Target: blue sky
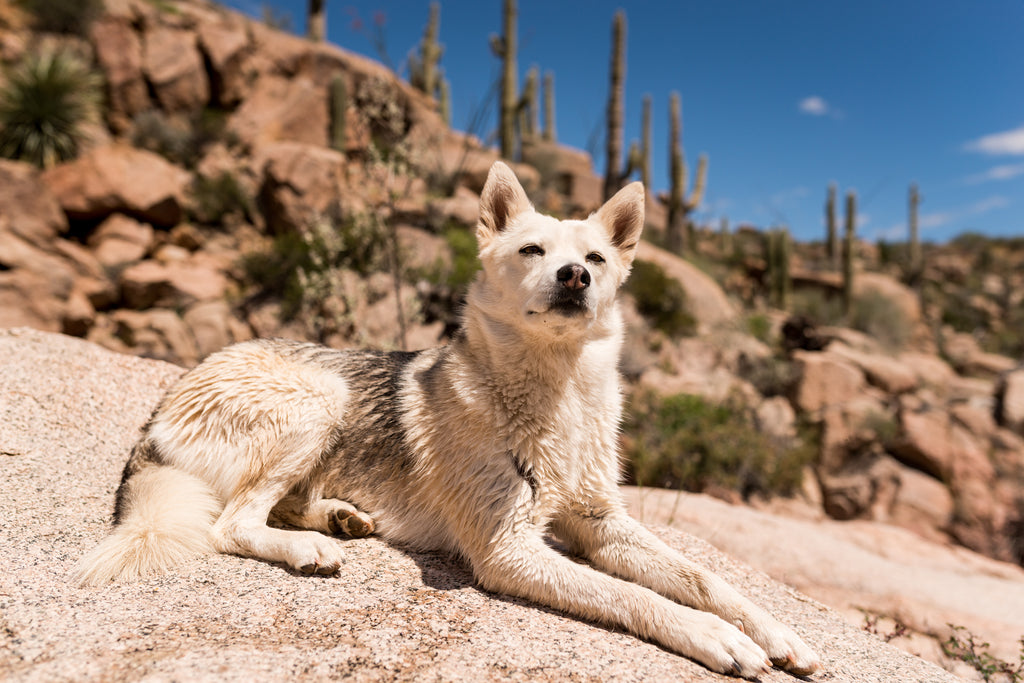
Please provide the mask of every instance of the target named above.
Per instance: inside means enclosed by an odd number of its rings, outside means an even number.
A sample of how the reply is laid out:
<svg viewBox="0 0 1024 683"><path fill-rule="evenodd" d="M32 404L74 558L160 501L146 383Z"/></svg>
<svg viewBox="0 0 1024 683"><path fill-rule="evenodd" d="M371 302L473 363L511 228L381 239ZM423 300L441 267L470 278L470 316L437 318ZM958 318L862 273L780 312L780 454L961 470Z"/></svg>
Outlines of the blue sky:
<svg viewBox="0 0 1024 683"><path fill-rule="evenodd" d="M645 93L653 96L653 190L667 190L669 93L680 92L683 104L683 143L692 174L699 152L709 155L708 189L697 218L715 223L724 216L733 224L787 225L800 240L821 239L827 184L835 181L841 193L856 189L860 206L858 232L864 238L898 240L906 237L906 200L909 183L917 182L921 193L920 220L923 240L943 241L967 230L1001 236L1024 234L1024 0L683 0L675 2L611 2L604 0L519 0L519 77L532 65L554 73L558 141L596 151L595 170L603 175L603 119L607 98L612 16L618 8L627 15L627 53L625 147L640 134L641 101ZM441 2L442 65L452 86L453 126L465 129L474 111L486 106L490 116L483 137L495 129L496 107L486 98L499 74L499 62L489 51L488 36L501 31L501 0L445 0ZM378 18L383 18L388 57L404 76L406 55L418 43L428 16L428 0L327 0L329 42L376 58L370 35ZM305 30L305 0L230 0L224 3L260 17L264 5L290 17L296 32Z"/></svg>

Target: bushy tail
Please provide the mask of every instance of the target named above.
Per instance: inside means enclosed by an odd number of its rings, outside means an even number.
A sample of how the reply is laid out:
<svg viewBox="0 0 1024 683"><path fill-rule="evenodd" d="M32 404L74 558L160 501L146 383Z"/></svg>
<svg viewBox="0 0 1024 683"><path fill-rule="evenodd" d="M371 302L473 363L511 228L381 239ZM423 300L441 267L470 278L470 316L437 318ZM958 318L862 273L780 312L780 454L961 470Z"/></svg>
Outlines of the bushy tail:
<svg viewBox="0 0 1024 683"><path fill-rule="evenodd" d="M209 530L222 509L222 504L212 489L200 479L171 467L151 464L141 468L122 484L125 489L118 493L122 508L120 517L111 533L96 548L81 559L75 571L76 578L81 585L98 585L117 580L131 580L163 572L195 555L212 551L209 536Z"/></svg>

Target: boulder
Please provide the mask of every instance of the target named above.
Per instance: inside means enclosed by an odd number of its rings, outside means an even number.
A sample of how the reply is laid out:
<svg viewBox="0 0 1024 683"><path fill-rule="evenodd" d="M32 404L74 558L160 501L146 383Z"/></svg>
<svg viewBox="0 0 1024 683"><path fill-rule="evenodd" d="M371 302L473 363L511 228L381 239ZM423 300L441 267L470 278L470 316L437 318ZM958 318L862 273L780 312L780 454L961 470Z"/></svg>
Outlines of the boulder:
<svg viewBox="0 0 1024 683"><path fill-rule="evenodd" d="M951 475L954 455L950 442L951 425L948 413L943 410L928 408L921 410L914 410L904 406L899 413L901 432L897 440L891 447L893 453L903 462L941 480L948 480Z"/></svg>
<svg viewBox="0 0 1024 683"><path fill-rule="evenodd" d="M80 340L23 330L0 333L0 386L0 475L5 491L0 498L0 553L6 559L0 582L4 602L1 667L17 681L119 678L189 681L311 679L489 681L640 681L681 680L717 683L736 681L639 639L515 599L499 598L475 587L472 573L456 558L389 545L375 537L345 540L346 564L342 577L301 577L274 564L219 553L182 562L162 577L102 588L80 588L68 579L75 562L108 532L113 498L129 449L163 393L180 376L182 368L105 351ZM873 683L907 680L953 683L957 677L880 641L832 610L682 532L658 526L652 529L666 544L715 572L797 631L823 658L825 678ZM828 542L801 525L786 533L766 533L764 525L749 525L747 510L731 508L733 514L708 533L717 542L736 531L765 557L804 561L812 555L833 581L847 578L852 572L848 555L836 555L838 540ZM907 568L898 573L879 568L867 587L884 578L912 595L930 593L933 601L982 608L977 597L932 581L939 570L919 562L928 580L925 584ZM1015 615L1020 598L1014 578L985 576L992 592L1000 590L1000 607ZM784 683L794 678L776 669L762 677L763 683ZM960 581L975 587L976 561Z"/></svg>
<svg viewBox="0 0 1024 683"><path fill-rule="evenodd" d="M118 310L110 315L115 327L115 334L130 350L134 355L162 360L186 366L195 365L198 358L195 343L184 322L174 311L155 308L144 311Z"/></svg>
<svg viewBox="0 0 1024 683"><path fill-rule="evenodd" d="M466 228L475 230L479 217L479 206L480 200L477 194L465 187L459 186L452 197L437 198L430 201L428 205L428 223L437 230L441 230L451 221Z"/></svg>
<svg viewBox="0 0 1024 683"><path fill-rule="evenodd" d="M64 211L73 220L98 220L118 211L159 226L172 226L181 220L184 194L190 180L190 175L154 153L116 143L111 145L97 148L73 161L56 166L44 172L42 179L56 197Z"/></svg>
<svg viewBox="0 0 1024 683"><path fill-rule="evenodd" d="M122 299L126 306L139 310L155 307L185 308L199 301L210 301L220 299L224 296L227 284L224 274L219 270L205 265L186 262L162 263L155 260L145 260L129 267L121 273L120 280Z"/></svg>
<svg viewBox="0 0 1024 683"><path fill-rule="evenodd" d="M258 199L270 230L276 232L303 231L309 223L328 214L337 207L338 199L344 190L346 160L343 154L327 148L292 142L283 142L264 147L257 163L263 170L263 178Z"/></svg>
<svg viewBox="0 0 1024 683"><path fill-rule="evenodd" d="M143 74L143 55L141 39L128 19L107 14L93 22L90 28L90 35L97 61L103 72L107 90L108 119L116 130L128 130L132 117L150 107L149 91Z"/></svg>
<svg viewBox="0 0 1024 683"><path fill-rule="evenodd" d="M93 250L96 257L103 266L114 271L142 260L152 245L154 232L152 227L122 214L112 214L88 237L88 244Z"/></svg>
<svg viewBox="0 0 1024 683"><path fill-rule="evenodd" d="M685 290L690 311L698 323L698 329L704 331L721 324L735 320L737 316L736 310L720 286L709 276L687 261L642 239L637 247L636 258L654 263L662 268L666 275L677 280Z"/></svg>
<svg viewBox="0 0 1024 683"><path fill-rule="evenodd" d="M996 389L996 413L999 424L1024 437L1024 366L1005 373L1001 376Z"/></svg>
<svg viewBox="0 0 1024 683"><path fill-rule="evenodd" d="M529 141L522 144L522 161L535 167L540 175L540 187L547 191L556 193L564 198L567 205L563 209L564 214L587 214L597 210L603 203L603 180L594 173L591 156L584 151L551 142L540 140Z"/></svg>
<svg viewBox="0 0 1024 683"><path fill-rule="evenodd" d="M243 142L255 148L281 142L303 143L315 147L326 147L329 121L326 91L307 78L298 77L290 79L274 76L266 76L259 79L251 89L242 103L229 119L228 128Z"/></svg>
<svg viewBox="0 0 1024 683"><path fill-rule="evenodd" d="M251 52L249 36L246 26L231 14L224 22L202 22L197 26L199 44L211 68L210 79L211 99L223 108L233 107L243 100L248 92L247 76L244 67Z"/></svg>
<svg viewBox="0 0 1024 683"><path fill-rule="evenodd" d="M871 354L857 351L844 344L836 342L827 347L829 351L853 362L865 375L869 383L890 394L901 394L915 390L919 384L917 374L910 368L893 357L879 354Z"/></svg>
<svg viewBox="0 0 1024 683"><path fill-rule="evenodd" d="M68 224L59 202L46 185L36 167L27 163L0 159L0 205L3 209L0 219L3 230L36 247L45 248L55 237L68 231Z"/></svg>
<svg viewBox="0 0 1024 683"><path fill-rule="evenodd" d="M865 378L861 370L841 356L831 352L810 352L799 350L792 353L799 375L794 400L795 405L802 411L813 413L829 406L847 402L859 394L865 385Z"/></svg>
<svg viewBox="0 0 1024 683"><path fill-rule="evenodd" d="M948 532L954 511L954 499L948 487L940 481L918 470L897 464L898 490L890 508L888 520L883 520L910 530L927 539L941 543L948 539Z"/></svg>
<svg viewBox="0 0 1024 683"><path fill-rule="evenodd" d="M160 24L147 28L143 38L143 71L162 109L167 113L200 111L210 100L210 89L203 59L197 45L196 34L191 31Z"/></svg>

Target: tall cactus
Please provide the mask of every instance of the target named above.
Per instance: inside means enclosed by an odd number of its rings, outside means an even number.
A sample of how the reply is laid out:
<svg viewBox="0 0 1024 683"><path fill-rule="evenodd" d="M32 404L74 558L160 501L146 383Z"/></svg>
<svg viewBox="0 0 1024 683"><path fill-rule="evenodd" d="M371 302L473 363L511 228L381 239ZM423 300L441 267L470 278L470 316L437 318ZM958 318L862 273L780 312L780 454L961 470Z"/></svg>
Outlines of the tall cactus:
<svg viewBox="0 0 1024 683"><path fill-rule="evenodd" d="M840 261L840 249L836 216L836 197L837 189L835 183L831 183L828 188L828 191L825 208L825 216L827 235L826 248L828 261L832 269L838 269Z"/></svg>
<svg viewBox="0 0 1024 683"><path fill-rule="evenodd" d="M440 78L438 66L444 49L438 42L440 15L440 4L433 1L430 5L429 18L420 43L418 55L410 54L409 59L410 81L412 85L429 96L440 100Z"/></svg>
<svg viewBox="0 0 1024 683"><path fill-rule="evenodd" d="M846 201L845 230L842 255L842 303L845 316L852 312L854 277L854 261L856 217L856 194L853 190L847 192Z"/></svg>
<svg viewBox="0 0 1024 683"><path fill-rule="evenodd" d="M732 249L732 234L730 230L729 222L728 218L723 216L720 220L720 245L721 255L723 259L727 259L730 257Z"/></svg>
<svg viewBox="0 0 1024 683"><path fill-rule="evenodd" d="M666 228L666 246L671 252L680 253L687 247L687 233L691 231L688 225L688 215L700 205L706 187L707 159L706 155L700 155L695 181L691 193L686 196L687 172L681 139L682 133L682 121L680 95L674 92L670 96L670 190L668 200L668 220Z"/></svg>
<svg viewBox="0 0 1024 683"><path fill-rule="evenodd" d="M766 269L771 303L782 310L788 310L790 305L792 290L792 282L790 272L791 248L791 241L788 229L784 227L769 230L765 235Z"/></svg>
<svg viewBox="0 0 1024 683"><path fill-rule="evenodd" d="M552 72L549 71L544 74L543 81L543 93L544 107L543 128L542 137L545 141L552 142L556 142L555 113L554 84L554 77Z"/></svg>
<svg viewBox="0 0 1024 683"><path fill-rule="evenodd" d="M645 95L643 99L642 108L642 130L641 153L641 161L640 170L642 183L650 192L651 184L652 129L651 115L652 99L650 95Z"/></svg>
<svg viewBox="0 0 1024 683"><path fill-rule="evenodd" d="M307 5L307 37L311 40L319 42L324 40L326 27L326 15L325 4L326 0L308 0Z"/></svg>
<svg viewBox="0 0 1024 683"><path fill-rule="evenodd" d="M332 79L329 86L330 141L331 147L337 151L345 153L346 149L346 113L348 105L348 95L346 79L338 73Z"/></svg>
<svg viewBox="0 0 1024 683"><path fill-rule="evenodd" d="M609 96L606 114L606 169L604 187L604 197L606 201L620 189L622 180L619 169L620 165L623 130L624 108L623 101L624 93L626 23L624 11L620 10L613 17Z"/></svg>
<svg viewBox="0 0 1024 683"><path fill-rule="evenodd" d="M523 140L533 140L539 132L539 111L537 103L538 97L538 70L536 66L531 66L526 75L523 87L523 91L519 107L520 122L519 126L520 134Z"/></svg>
<svg viewBox="0 0 1024 683"><path fill-rule="evenodd" d="M490 41L491 49L496 56L503 61L503 67L501 83L501 99L499 115L500 143L502 157L513 160L516 145L515 128L519 101L517 90L517 0L503 0L503 36L492 35Z"/></svg>
<svg viewBox="0 0 1024 683"><path fill-rule="evenodd" d="M922 254L920 242L918 223L918 212L920 197L917 184L912 182L909 189L908 198L908 229L909 233L908 244L908 266L911 279L917 280L922 270Z"/></svg>

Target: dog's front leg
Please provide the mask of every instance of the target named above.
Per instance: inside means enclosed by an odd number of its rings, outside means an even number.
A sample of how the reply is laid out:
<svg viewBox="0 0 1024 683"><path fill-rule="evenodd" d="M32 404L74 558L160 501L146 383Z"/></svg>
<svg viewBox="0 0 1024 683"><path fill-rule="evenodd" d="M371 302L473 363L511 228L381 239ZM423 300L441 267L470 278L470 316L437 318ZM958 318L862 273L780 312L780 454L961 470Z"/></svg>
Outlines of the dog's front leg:
<svg viewBox="0 0 1024 683"><path fill-rule="evenodd" d="M481 556L470 558L478 580L485 589L522 598L552 607L585 619L620 628L698 661L715 671L754 678L768 671L770 663L764 651L738 629L716 616L680 605L648 589L613 577L572 561L550 548L542 539L539 528L521 528L495 540Z"/></svg>
<svg viewBox="0 0 1024 683"><path fill-rule="evenodd" d="M636 582L680 603L718 616L742 630L767 652L773 663L795 674L807 675L821 667L818 657L790 628L780 623L713 573L687 559L656 537L641 524L627 515L620 503L610 500L602 506L580 506L564 514L556 521L555 532L577 552L586 557L599 569Z"/></svg>

